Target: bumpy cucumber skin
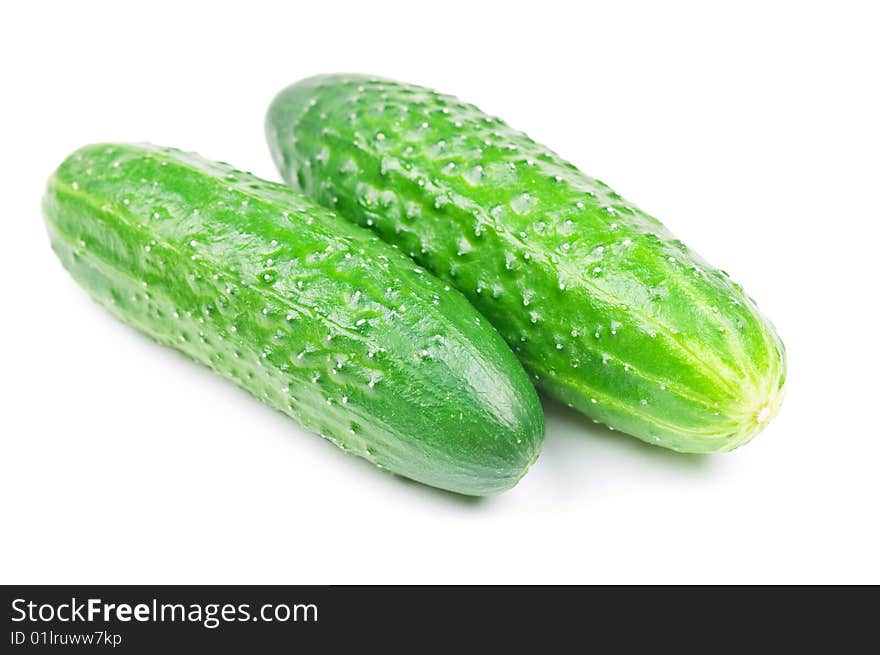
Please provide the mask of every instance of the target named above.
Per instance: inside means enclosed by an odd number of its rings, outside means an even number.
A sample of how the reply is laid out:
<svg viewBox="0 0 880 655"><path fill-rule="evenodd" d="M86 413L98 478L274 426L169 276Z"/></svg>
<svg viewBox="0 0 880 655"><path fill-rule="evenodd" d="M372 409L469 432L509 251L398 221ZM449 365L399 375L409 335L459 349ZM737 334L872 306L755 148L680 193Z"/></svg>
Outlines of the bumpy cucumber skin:
<svg viewBox="0 0 880 655"><path fill-rule="evenodd" d="M464 293L512 346L540 389L597 420L651 443L684 452L704 453L731 450L752 438L780 408L786 369L784 348L774 329L740 287L681 243L658 221L544 147L473 106L424 88L365 76L329 75L307 79L280 92L267 113L267 136L274 159L287 182L360 225L366 225Z"/></svg>
<svg viewBox="0 0 880 655"><path fill-rule="evenodd" d="M462 296L367 230L360 229L284 186L180 151L152 146L110 144L86 146L69 157L50 179L43 205L52 246L69 272L100 304L156 341L180 350L345 449L389 471L440 488L468 495L494 494L513 487L537 457L543 440L543 417L537 396L519 362L498 334Z"/></svg>

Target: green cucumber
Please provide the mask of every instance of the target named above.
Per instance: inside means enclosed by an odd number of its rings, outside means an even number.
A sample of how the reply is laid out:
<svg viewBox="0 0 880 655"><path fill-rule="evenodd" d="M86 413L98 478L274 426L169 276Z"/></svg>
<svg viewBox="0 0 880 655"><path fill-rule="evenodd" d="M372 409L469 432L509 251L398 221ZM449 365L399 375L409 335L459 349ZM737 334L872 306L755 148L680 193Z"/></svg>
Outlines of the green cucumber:
<svg viewBox="0 0 880 655"><path fill-rule="evenodd" d="M43 207L53 248L69 272L101 305L151 338L185 353L348 451L394 473L446 490L472 495L494 494L514 486L538 455L543 438L543 417L537 397L522 367L500 336L458 292L419 268L406 255L284 186L177 150L149 146L112 144L87 146L72 154L50 178Z"/></svg>
<svg viewBox="0 0 880 655"><path fill-rule="evenodd" d="M775 331L740 287L677 240L661 223L546 148L471 105L424 88L370 77L331 75L307 79L280 92L267 115L267 134L273 157L288 183L358 224L370 227L433 273L460 289L509 342L541 390L591 417L648 442L687 453L733 450L759 432L780 407L786 368L783 346Z"/></svg>

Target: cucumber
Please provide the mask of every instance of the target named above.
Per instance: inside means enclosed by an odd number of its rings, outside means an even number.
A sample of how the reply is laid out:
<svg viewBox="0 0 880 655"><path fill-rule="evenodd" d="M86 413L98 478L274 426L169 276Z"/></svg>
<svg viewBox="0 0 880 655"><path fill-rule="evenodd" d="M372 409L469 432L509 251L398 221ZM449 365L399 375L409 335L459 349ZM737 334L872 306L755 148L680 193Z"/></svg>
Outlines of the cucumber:
<svg viewBox="0 0 880 655"><path fill-rule="evenodd" d="M280 92L267 113L267 135L274 160L288 183L358 224L369 227L432 272L461 290L511 345L541 390L600 422L652 443L679 451L700 453L730 450L750 440L779 409L786 372L784 348L775 331L741 287L697 256L654 218L541 145L471 105L424 88L370 77L330 75L307 79Z"/></svg>
<svg viewBox="0 0 880 655"><path fill-rule="evenodd" d="M543 438L543 417L537 396L519 362L498 334L459 293L420 268L399 251L279 183L268 182L228 166L171 149L145 145L88 145L68 157L50 179L43 206L52 246L68 271L101 305L154 340L179 350L345 449L395 474L468 496L494 494L513 487L538 456Z"/></svg>

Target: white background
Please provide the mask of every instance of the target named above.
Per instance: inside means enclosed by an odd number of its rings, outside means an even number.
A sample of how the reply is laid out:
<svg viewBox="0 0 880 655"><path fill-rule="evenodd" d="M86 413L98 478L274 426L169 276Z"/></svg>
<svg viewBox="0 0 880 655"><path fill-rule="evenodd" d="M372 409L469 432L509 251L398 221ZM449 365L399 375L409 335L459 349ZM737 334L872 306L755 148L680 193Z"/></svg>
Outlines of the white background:
<svg viewBox="0 0 880 655"><path fill-rule="evenodd" d="M877 20L869 4L693 3L526 3L522 5L443 1L423 4L245 3L7 3L0 18L2 232L0 530L0 583L666 582L880 582L878 523L880 452L878 361L878 275L880 161ZM45 179L71 150L92 141L147 141L189 149L277 180L263 137L263 112L279 88L307 75L344 71L368 72L431 86L469 100L550 146L659 218L703 255L742 283L776 324L790 353L788 395L780 414L754 442L730 455L685 456L650 447L548 404L544 455L515 489L497 498L469 500L392 477L337 449L208 371L138 335L93 304L68 276L50 250L39 211Z"/></svg>

